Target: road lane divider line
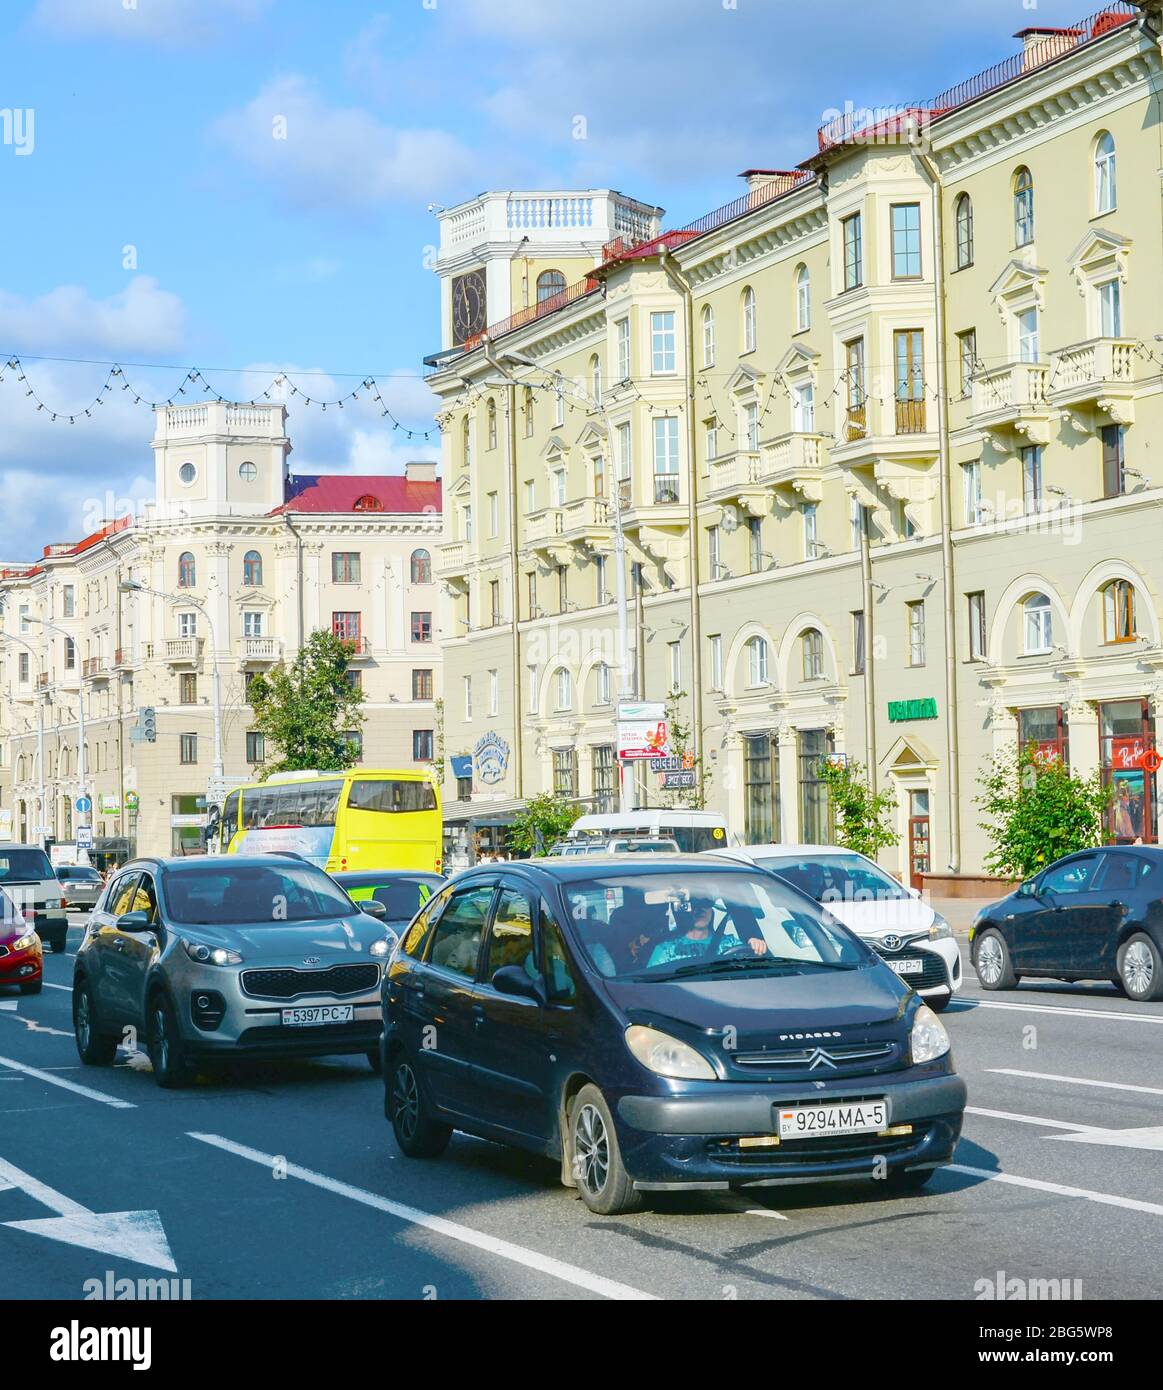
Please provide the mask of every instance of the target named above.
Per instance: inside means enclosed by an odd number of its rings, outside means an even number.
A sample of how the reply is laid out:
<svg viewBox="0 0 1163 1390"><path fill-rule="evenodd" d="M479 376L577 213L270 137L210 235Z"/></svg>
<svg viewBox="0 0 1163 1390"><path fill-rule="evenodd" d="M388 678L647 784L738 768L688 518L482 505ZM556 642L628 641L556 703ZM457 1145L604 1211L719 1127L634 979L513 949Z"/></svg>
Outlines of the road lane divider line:
<svg viewBox="0 0 1163 1390"><path fill-rule="evenodd" d="M135 1104L51 1074L42 1070L28 1066L13 1059L0 1056L0 1065L28 1077L43 1081L49 1084L118 1109L137 1108Z"/></svg>
<svg viewBox="0 0 1163 1390"><path fill-rule="evenodd" d="M1051 1081L1090 1087L1153 1095L1163 1096L1163 1088L1152 1087L1133 1084L1112 1082L1054 1074L1041 1073L1016 1069L995 1068L987 1070L992 1074L1006 1075L1023 1078Z"/></svg>
<svg viewBox="0 0 1163 1390"><path fill-rule="evenodd" d="M1008 1010L1068 1016L1078 1018L1108 1019L1121 1022L1128 1021L1159 1025L1163 1025L1163 1014L1144 1014L1113 1010L1100 1010L1051 1005L1023 1004L980 999L975 997L957 996L947 1011L962 1012L972 1011L978 1008Z"/></svg>
<svg viewBox="0 0 1163 1390"><path fill-rule="evenodd" d="M1087 1124L1074 1123L1017 1113L977 1107L965 1106L965 1113L990 1118L994 1118L1030 1124L1038 1126L1066 1130L1074 1132L1085 1131L1105 1134L1110 1132L1108 1128Z"/></svg>
<svg viewBox="0 0 1163 1390"><path fill-rule="evenodd" d="M1091 1201L1095 1203L1163 1216L1163 1205L1125 1197L1115 1194L1103 1193L1042 1180L1024 1177L1000 1171L988 1170L952 1162L939 1171L954 1172L982 1179L1039 1191Z"/></svg>
<svg viewBox="0 0 1163 1390"><path fill-rule="evenodd" d="M42 982L44 987L64 991L71 993L72 991L72 986L61 985L45 980Z"/></svg>
<svg viewBox="0 0 1163 1390"><path fill-rule="evenodd" d="M656 1296L565 1262L393 1200L265 1153L214 1134L187 1131L189 1137L269 1169L278 1164L286 1174L318 1188L363 1204L452 1240L548 1275L579 1288L616 1300L655 1300Z"/></svg>

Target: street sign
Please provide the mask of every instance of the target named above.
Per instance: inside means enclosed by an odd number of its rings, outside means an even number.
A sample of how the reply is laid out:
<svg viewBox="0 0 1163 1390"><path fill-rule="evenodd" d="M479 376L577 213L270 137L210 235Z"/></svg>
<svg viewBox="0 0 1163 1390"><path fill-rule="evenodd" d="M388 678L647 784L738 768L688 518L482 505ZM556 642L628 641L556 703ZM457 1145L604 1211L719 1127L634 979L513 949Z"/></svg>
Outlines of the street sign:
<svg viewBox="0 0 1163 1390"><path fill-rule="evenodd" d="M634 722L643 721L656 723L667 718L666 705L662 702L621 702L618 707L618 722Z"/></svg>
<svg viewBox="0 0 1163 1390"><path fill-rule="evenodd" d="M76 829L76 845L78 849L91 849L93 846L93 829L89 826L78 826Z"/></svg>
<svg viewBox="0 0 1163 1390"><path fill-rule="evenodd" d="M126 792L125 801L127 809L132 812L137 810L139 805L139 797L136 791L131 790Z"/></svg>
<svg viewBox="0 0 1163 1390"><path fill-rule="evenodd" d="M650 771L658 773L664 773L682 771L691 771L694 767L694 757L692 753L681 754L650 759Z"/></svg>
<svg viewBox="0 0 1163 1390"><path fill-rule="evenodd" d="M663 783L663 790L678 789L693 789L696 784L696 774L692 771L665 772Z"/></svg>
<svg viewBox="0 0 1163 1390"><path fill-rule="evenodd" d="M76 811L82 815L88 815L92 809L92 801L90 797L86 796L81 796L76 799L75 806Z"/></svg>

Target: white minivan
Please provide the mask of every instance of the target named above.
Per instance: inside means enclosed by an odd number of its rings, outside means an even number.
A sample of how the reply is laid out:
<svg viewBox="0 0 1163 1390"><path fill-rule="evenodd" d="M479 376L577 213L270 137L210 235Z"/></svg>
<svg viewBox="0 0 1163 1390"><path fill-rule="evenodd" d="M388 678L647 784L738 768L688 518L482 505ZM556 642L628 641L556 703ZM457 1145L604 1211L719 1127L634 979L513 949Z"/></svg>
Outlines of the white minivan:
<svg viewBox="0 0 1163 1390"><path fill-rule="evenodd" d="M663 808L649 808L625 813L585 814L575 821L568 833L566 844L571 845L599 840L607 841L623 837L674 840L682 853L698 853L723 848L735 842L728 832L726 820L720 815L710 812Z"/></svg>
<svg viewBox="0 0 1163 1390"><path fill-rule="evenodd" d="M725 857L773 872L805 893L872 946L886 963L938 1013L947 1007L962 985L962 966L959 948L949 925L914 889L904 886L871 859L855 851L833 846L763 844L733 847L719 851Z"/></svg>

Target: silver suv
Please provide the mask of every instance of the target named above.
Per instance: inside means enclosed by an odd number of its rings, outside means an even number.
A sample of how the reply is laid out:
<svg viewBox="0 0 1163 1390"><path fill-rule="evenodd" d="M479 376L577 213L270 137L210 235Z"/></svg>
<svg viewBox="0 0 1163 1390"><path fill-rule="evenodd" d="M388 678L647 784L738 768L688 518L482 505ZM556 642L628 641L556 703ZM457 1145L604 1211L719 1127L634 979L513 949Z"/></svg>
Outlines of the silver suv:
<svg viewBox="0 0 1163 1390"><path fill-rule="evenodd" d="M110 881L91 915L74 967L73 1012L77 1050L86 1065L111 1065L119 1042L143 1037L158 1085L170 1089L190 1083L200 1061L228 1058L363 1053L378 1068L381 1021L378 995L382 967L397 939L380 919L380 904L357 905L321 869L278 856L175 859L144 859L128 864Z"/></svg>

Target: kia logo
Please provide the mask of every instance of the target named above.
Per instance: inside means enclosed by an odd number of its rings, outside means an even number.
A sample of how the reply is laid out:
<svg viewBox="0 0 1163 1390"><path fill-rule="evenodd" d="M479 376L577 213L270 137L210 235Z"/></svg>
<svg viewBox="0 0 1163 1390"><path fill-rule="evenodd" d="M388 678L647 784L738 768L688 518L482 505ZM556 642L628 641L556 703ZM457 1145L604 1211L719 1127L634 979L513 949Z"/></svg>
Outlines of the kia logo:
<svg viewBox="0 0 1163 1390"><path fill-rule="evenodd" d="M321 959L318 957L308 957L303 959L302 964L306 967L315 967L321 965Z"/></svg>

